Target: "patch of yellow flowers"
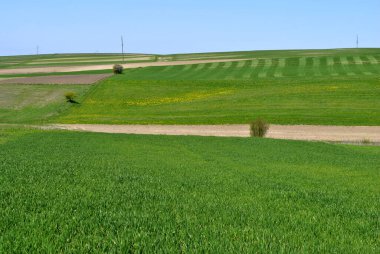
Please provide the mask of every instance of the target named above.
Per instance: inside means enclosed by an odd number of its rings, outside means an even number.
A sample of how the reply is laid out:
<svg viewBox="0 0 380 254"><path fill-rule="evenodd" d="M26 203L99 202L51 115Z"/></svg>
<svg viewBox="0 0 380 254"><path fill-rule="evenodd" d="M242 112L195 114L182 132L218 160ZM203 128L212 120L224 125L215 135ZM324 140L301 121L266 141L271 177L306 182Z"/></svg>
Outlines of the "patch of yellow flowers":
<svg viewBox="0 0 380 254"><path fill-rule="evenodd" d="M174 97L169 97L153 98L145 99L130 101L126 102L125 104L129 106L145 106L158 105L175 103L188 102L221 96L232 94L234 91L231 89L219 89L217 90L211 91L193 92L184 94L180 96Z"/></svg>

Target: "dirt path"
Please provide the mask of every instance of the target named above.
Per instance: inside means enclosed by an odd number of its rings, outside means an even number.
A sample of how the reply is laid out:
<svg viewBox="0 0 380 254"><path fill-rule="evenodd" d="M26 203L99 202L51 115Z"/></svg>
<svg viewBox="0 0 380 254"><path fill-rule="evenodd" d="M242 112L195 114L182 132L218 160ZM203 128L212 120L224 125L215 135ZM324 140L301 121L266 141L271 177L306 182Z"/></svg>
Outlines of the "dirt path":
<svg viewBox="0 0 380 254"><path fill-rule="evenodd" d="M5 80L0 79L0 84L92 84L103 79L113 75L114 74L90 74L86 75L71 75L49 76L29 77L17 78L13 78L3 79Z"/></svg>
<svg viewBox="0 0 380 254"><path fill-rule="evenodd" d="M184 135L207 136L234 137L249 137L249 125L104 125L82 124L59 124L49 126L47 128L83 131L111 133L140 134L169 135ZM267 135L270 138L283 139L302 140L325 141L348 142L361 142L365 140L376 143L380 143L380 126L324 126L302 125L271 125Z"/></svg>
<svg viewBox="0 0 380 254"><path fill-rule="evenodd" d="M28 68L6 69L0 69L0 74L22 74L41 73L64 72L75 72L82 71L99 70L112 69L113 64L109 64L105 65L71 66L48 67ZM141 67L162 66L187 65L192 64L208 63L223 62L246 61L252 59L221 59L215 60L199 60L185 61L151 62L135 63L123 64L123 68L137 68Z"/></svg>

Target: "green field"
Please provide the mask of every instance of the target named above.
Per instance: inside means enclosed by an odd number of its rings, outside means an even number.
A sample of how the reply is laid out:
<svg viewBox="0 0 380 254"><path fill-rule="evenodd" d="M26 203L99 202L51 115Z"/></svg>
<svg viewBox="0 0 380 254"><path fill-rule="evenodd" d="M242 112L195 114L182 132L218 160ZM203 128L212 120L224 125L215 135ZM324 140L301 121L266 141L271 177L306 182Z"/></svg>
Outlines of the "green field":
<svg viewBox="0 0 380 254"><path fill-rule="evenodd" d="M91 88L87 85L12 85L0 84L0 123L45 123L51 119L58 116L69 109L70 105L66 101L64 94L71 91L78 94L78 100Z"/></svg>
<svg viewBox="0 0 380 254"><path fill-rule="evenodd" d="M379 237L380 191L379 183L380 147L362 147L264 139L150 136L60 132L54 131L37 131L17 129L0 129L0 253L63 252L71 253L98 252L155 252L170 253L174 252L307 253L380 253Z"/></svg>
<svg viewBox="0 0 380 254"><path fill-rule="evenodd" d="M254 80L274 77L275 78L290 77L295 79L299 79L305 77L312 78L327 77L341 77L374 76L379 77L380 73L380 49L343 49L341 50L323 50L317 51L313 50L297 51L270 51L237 53L224 53L224 59L232 58L234 56L239 59L250 58L255 59L230 62L194 64L190 65L161 67L154 67L130 70L127 72L129 79L134 80L161 79L168 80ZM182 56L178 56L175 60L187 60ZM216 55L204 59L214 58L218 59Z"/></svg>
<svg viewBox="0 0 380 254"><path fill-rule="evenodd" d="M29 106L13 108L6 103L0 104L0 122L6 123L39 122L127 124L210 124L247 123L257 117L262 117L275 124L357 125L380 125L380 49L343 49L337 50L261 51L159 56L165 60L214 59L245 58L249 60L231 62L194 64L174 66L127 69L123 75L112 77L97 84L88 89L73 85L64 89L60 86L44 86L49 90L61 91L68 88L78 93L80 105L66 105L62 94L60 106L56 104L41 111L40 101L46 101L43 94L39 94L43 86L22 86L23 94L19 94L20 86L0 86L1 93L12 95L7 99ZM108 70L82 72L78 74L104 73ZM26 74L17 76L34 76L39 74ZM37 95L42 99L34 99Z"/></svg>
<svg viewBox="0 0 380 254"><path fill-rule="evenodd" d="M374 77L350 78L341 77L327 78L299 78L265 79L258 81L213 81L177 80L173 81L163 80L128 80L129 76L128 71L125 75L112 77L102 82L91 90L85 97L80 105L76 105L57 118L52 122L71 123L138 124L210 124L249 123L253 118L262 117L272 123L281 124L353 125L380 125L380 84L379 79Z"/></svg>

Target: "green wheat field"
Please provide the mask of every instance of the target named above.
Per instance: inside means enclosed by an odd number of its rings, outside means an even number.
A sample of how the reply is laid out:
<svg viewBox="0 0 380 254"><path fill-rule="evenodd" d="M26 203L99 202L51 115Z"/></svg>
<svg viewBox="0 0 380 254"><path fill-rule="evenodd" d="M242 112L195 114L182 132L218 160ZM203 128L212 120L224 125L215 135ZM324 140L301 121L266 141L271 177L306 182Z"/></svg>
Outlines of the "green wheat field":
<svg viewBox="0 0 380 254"><path fill-rule="evenodd" d="M125 62L152 62L206 60L225 60L221 62L125 69L123 75L115 75L92 85L40 85L0 84L0 253L267 253L380 253L380 147L363 144L359 146L350 145L255 138L230 138L107 134L31 129L28 125L60 123L123 124L246 124L259 116L274 124L359 125L380 126L380 49L337 49L321 50L264 51L165 55L127 55ZM120 54L68 54L54 55L0 57L0 69L88 64L121 63ZM100 70L75 73L0 74L0 78L75 74L108 73L112 70ZM78 104L69 104L63 95L74 91Z"/></svg>

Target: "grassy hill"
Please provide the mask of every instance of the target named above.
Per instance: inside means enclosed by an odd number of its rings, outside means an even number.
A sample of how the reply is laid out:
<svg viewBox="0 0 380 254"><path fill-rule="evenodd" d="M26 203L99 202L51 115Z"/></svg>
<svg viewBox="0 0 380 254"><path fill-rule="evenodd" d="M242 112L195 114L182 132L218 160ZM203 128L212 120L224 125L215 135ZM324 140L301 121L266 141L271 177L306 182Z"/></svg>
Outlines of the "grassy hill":
<svg viewBox="0 0 380 254"><path fill-rule="evenodd" d="M55 106L39 118L38 114L24 114L24 108L13 108L0 105L0 122L44 121L70 123L148 124L208 124L247 123L257 117L263 117L272 123L283 124L359 125L380 125L380 49L338 49L334 50L249 51L245 52L211 53L156 56L155 60L166 61L210 59L227 59L224 63L208 63L174 66L127 69L124 74L101 82L88 90L72 86L72 91L78 91L81 104L68 107L64 102L62 93L61 106ZM26 100L30 112L34 111L39 112L40 107L33 104L33 99L25 94L35 94L36 87L23 86L25 97L18 96L17 87L7 86L0 89L12 95L14 101ZM60 59L72 59L72 56L59 56ZM228 61L228 59L241 59L237 61ZM90 57L99 58L99 54Z"/></svg>
<svg viewBox="0 0 380 254"><path fill-rule="evenodd" d="M379 147L356 147L330 144L254 139L191 137L148 136L18 130L2 129L0 133L0 252L115 252L181 252L252 252L293 253L297 252L378 253L380 249L378 217L380 208L378 201L380 197L379 178L380 151Z"/></svg>
<svg viewBox="0 0 380 254"><path fill-rule="evenodd" d="M127 74L130 79L134 80L138 79L189 80L254 80L273 77L275 78L290 77L296 79L304 77L334 77L343 76L347 77L366 76L376 76L380 75L380 49L345 49L340 50L325 50L317 51L313 50L297 51L275 51L243 52L212 54L202 57L199 55L191 55L187 57L185 55L173 56L173 59L179 60L194 59L228 59L233 58L237 59L254 58L251 60L245 60L221 63L208 63L178 66L156 67L129 70Z"/></svg>

